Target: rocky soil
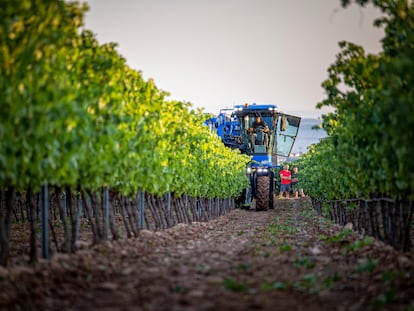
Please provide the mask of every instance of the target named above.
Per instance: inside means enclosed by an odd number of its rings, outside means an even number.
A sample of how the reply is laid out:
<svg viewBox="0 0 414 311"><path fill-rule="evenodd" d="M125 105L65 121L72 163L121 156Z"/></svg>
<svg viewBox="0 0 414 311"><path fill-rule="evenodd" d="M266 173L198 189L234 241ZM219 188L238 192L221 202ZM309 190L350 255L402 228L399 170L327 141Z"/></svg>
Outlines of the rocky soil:
<svg viewBox="0 0 414 311"><path fill-rule="evenodd" d="M36 267L16 266L8 269L0 268L0 310L239 310L414 310L414 253L401 253L377 241L333 224L317 215L311 208L309 200L305 199L277 200L275 209L261 212L236 209L214 221L187 225L180 225L164 231L154 232L142 230L140 238L104 243L71 255L58 254L51 261L39 263Z"/></svg>

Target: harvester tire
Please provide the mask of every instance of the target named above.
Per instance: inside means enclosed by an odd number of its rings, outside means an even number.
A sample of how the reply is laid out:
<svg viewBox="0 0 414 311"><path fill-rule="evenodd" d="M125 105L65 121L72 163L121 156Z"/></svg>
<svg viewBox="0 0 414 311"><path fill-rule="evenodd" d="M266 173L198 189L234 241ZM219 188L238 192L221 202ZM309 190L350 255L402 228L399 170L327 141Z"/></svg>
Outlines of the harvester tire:
<svg viewBox="0 0 414 311"><path fill-rule="evenodd" d="M256 196L257 200L256 205L256 209L257 211L266 210L268 209L270 201L270 195L269 197L270 189L270 177L268 176L258 176L257 179L257 183Z"/></svg>

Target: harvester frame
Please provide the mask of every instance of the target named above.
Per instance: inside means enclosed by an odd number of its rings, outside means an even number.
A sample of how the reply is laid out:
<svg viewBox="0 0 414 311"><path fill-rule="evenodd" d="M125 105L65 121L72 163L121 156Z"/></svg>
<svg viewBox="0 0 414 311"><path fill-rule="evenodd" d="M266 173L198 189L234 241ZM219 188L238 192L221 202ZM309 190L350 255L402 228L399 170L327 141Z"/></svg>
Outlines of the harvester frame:
<svg viewBox="0 0 414 311"><path fill-rule="evenodd" d="M206 121L222 140L227 147L234 149L238 149L243 153L252 156L252 159L246 168L246 175L249 181L249 185L243 192L238 201L241 202L241 207L258 210L266 210L274 207L275 187L275 171L279 169L278 161L280 157L289 157L299 129L301 118L299 117L279 112L276 105L272 104L259 105L257 104L247 104L243 105L236 105L232 108L222 109L217 117ZM264 120L268 128L267 133L263 132L263 128L256 129L252 127L257 116Z"/></svg>

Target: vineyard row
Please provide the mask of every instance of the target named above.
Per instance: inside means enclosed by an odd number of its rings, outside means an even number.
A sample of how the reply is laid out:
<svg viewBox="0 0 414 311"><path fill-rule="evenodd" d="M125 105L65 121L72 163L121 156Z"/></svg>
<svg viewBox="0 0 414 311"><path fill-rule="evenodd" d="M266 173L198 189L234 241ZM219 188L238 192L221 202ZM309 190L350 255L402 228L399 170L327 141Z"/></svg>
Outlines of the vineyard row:
<svg viewBox="0 0 414 311"><path fill-rule="evenodd" d="M169 193L162 196L157 196L143 192L138 192L134 197L126 196L105 187L98 192L82 191L73 191L69 188L63 189L56 187L46 187L39 193L28 192L24 193L16 193L5 191L0 191L0 209L6 210L6 206L14 206L6 211L11 215L9 223L1 223L2 228L27 224L30 228L30 246L27 254L31 263L37 262L39 256L38 252L40 248L42 258L49 258L54 254L59 252L68 253L74 252L81 247L95 245L105 241L139 237L141 230L145 229L154 231L170 228L178 224L188 224L208 221L223 215L234 208L234 199L193 198L186 195L179 196ZM20 230L15 230L9 240L0 240L0 257L2 265L7 265L8 259L14 255L13 243L9 243L15 234L21 234Z"/></svg>
<svg viewBox="0 0 414 311"><path fill-rule="evenodd" d="M393 247L398 250L409 251L412 245L413 231L412 217L414 210L413 201L397 201L386 198L378 198L374 199L356 199L325 201L312 199L313 208L320 214L342 226L347 226L365 235L371 236Z"/></svg>

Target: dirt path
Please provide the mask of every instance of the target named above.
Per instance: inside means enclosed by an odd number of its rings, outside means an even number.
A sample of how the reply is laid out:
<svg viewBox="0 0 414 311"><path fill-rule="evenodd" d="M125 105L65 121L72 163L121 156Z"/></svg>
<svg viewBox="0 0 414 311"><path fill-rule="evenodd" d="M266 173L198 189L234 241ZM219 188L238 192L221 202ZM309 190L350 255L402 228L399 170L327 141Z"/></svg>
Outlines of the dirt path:
<svg viewBox="0 0 414 311"><path fill-rule="evenodd" d="M211 310L362 310L382 308L386 310L407 310L410 305L414 309L414 261L412 255L399 253L380 243L343 229L314 214L307 199L278 201L276 209L264 212L236 210L221 218L207 223L195 223L189 226L183 225L161 232L142 231L140 238L102 244L90 250L79 251L76 255L60 255L50 262L42 263L34 269L21 267L0 271L0 309L21 310Z"/></svg>

